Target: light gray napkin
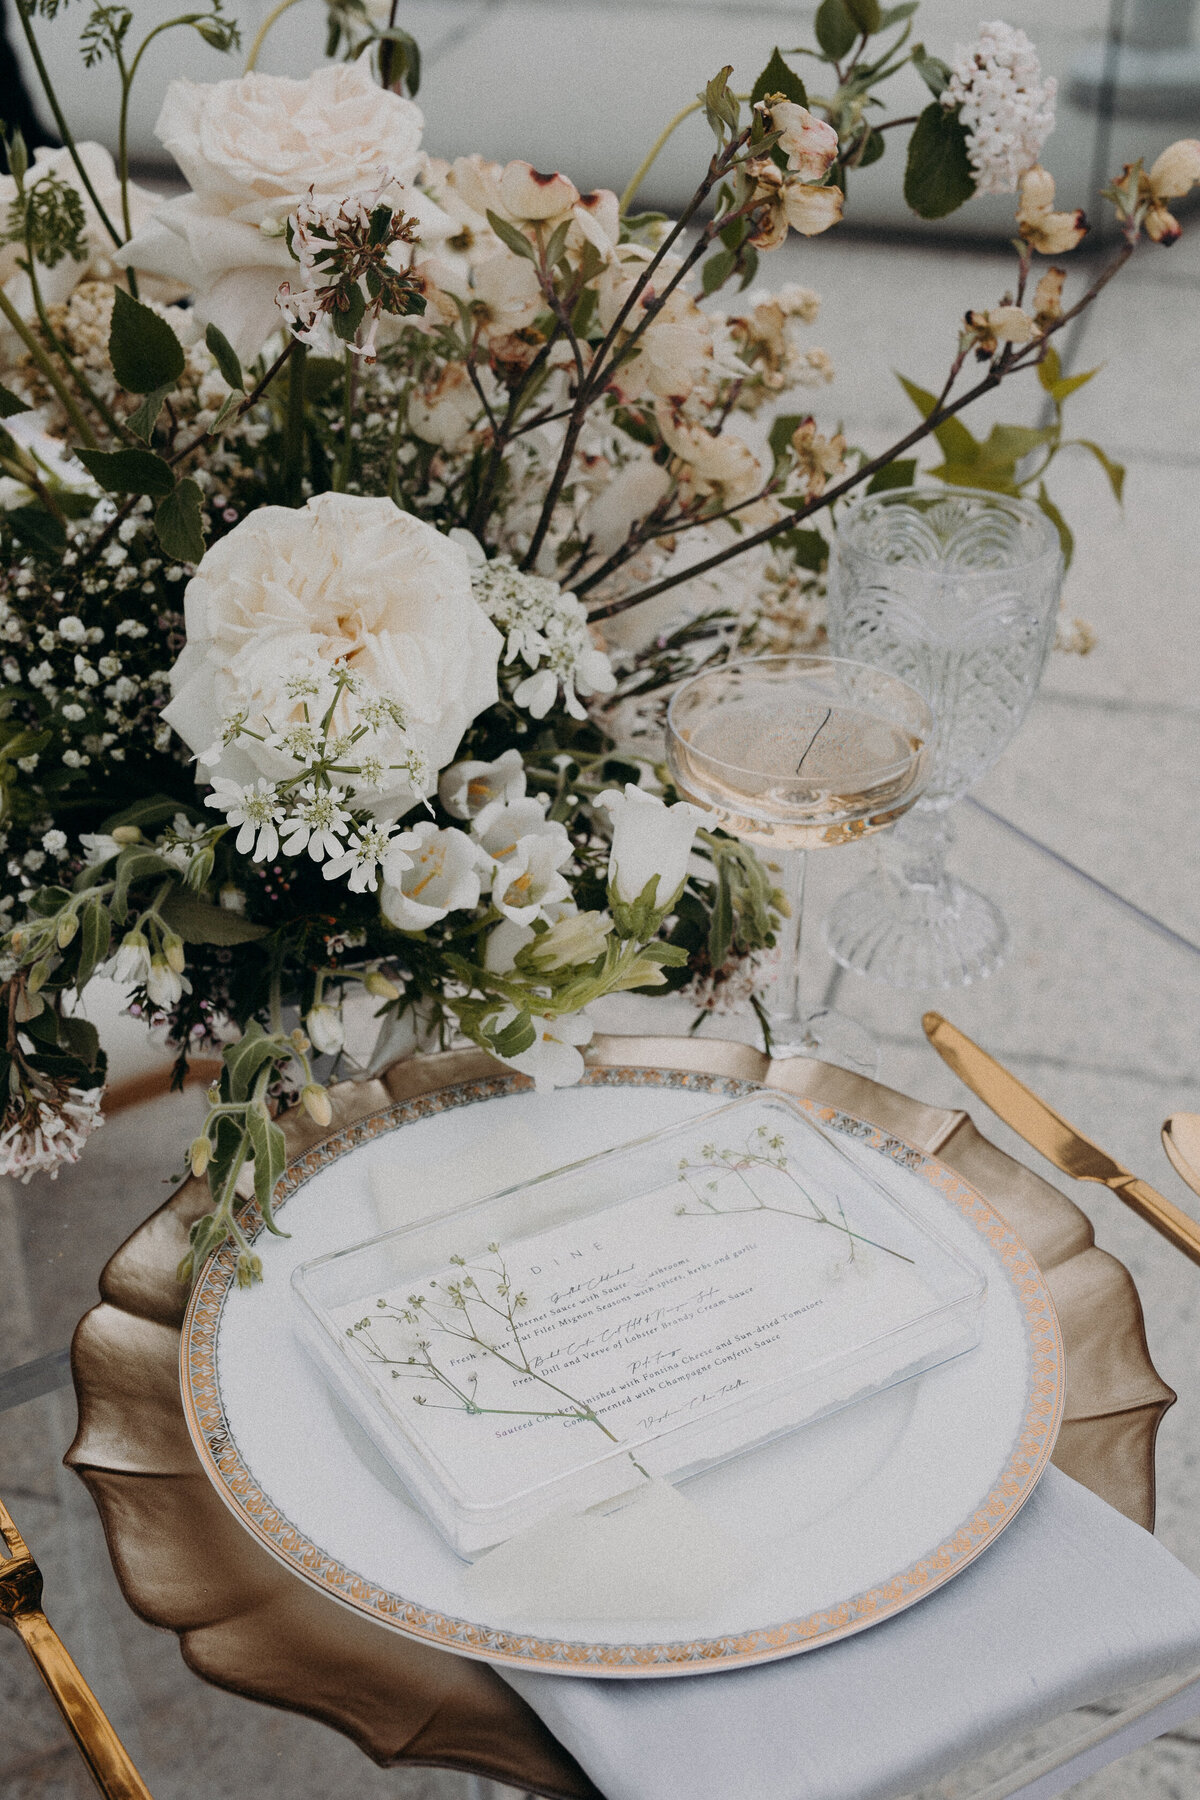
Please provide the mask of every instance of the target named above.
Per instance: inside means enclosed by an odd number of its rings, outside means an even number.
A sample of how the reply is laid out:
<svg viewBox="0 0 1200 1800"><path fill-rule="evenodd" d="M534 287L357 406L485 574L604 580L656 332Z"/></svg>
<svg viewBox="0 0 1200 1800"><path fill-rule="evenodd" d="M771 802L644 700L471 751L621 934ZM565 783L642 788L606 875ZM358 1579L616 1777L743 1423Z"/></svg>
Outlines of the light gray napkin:
<svg viewBox="0 0 1200 1800"><path fill-rule="evenodd" d="M695 1677L625 1681L570 1678L498 1669L575 1757L609 1800L892 1800L1032 1727L1124 1688L1200 1666L1200 1581L1149 1535L1053 1467L998 1542L948 1585L898 1616L839 1643L761 1667Z"/></svg>

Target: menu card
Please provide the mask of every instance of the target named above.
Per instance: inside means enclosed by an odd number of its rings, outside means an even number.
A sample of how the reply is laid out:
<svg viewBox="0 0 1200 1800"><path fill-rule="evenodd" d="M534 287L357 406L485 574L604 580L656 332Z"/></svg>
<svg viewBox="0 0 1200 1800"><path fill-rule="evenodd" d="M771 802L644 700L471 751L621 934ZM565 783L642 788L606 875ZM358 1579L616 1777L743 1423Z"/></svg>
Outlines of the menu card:
<svg viewBox="0 0 1200 1800"><path fill-rule="evenodd" d="M784 1139L765 1124L724 1147L712 1142L681 1158L675 1179L542 1232L458 1256L431 1277L339 1307L333 1318L362 1374L449 1483L474 1506L499 1506L623 1450L628 1486L644 1474L672 1474L671 1456L655 1455L659 1442L687 1442L687 1456L724 1454L765 1437L763 1407L776 1406L783 1428L804 1414L779 1398L825 1370L839 1373L829 1392L837 1404L892 1380L918 1354L904 1329L937 1314L940 1302L921 1265L922 1235L848 1159L835 1156L836 1180L802 1171Z"/></svg>

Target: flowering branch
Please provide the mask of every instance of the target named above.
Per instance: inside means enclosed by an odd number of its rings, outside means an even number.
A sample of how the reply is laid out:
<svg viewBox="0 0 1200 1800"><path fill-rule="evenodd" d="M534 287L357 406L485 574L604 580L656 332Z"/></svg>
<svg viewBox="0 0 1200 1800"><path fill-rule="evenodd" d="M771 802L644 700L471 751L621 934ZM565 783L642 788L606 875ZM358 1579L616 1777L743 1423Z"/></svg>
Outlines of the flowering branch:
<svg viewBox="0 0 1200 1800"><path fill-rule="evenodd" d="M1030 346L1014 356L1011 345L1004 345L981 382L952 402L948 396L965 357L958 355L936 404L919 424L883 451L785 517L775 521L711 556L629 594L591 609L588 616L595 624L619 615L683 583L722 566L730 560L791 531L808 518L828 508L933 433L945 422L996 388L1009 376L1035 365L1044 354L1048 340L1086 309L1132 256L1137 237L1129 235L1119 251L1094 280L1078 302L1051 322Z"/></svg>

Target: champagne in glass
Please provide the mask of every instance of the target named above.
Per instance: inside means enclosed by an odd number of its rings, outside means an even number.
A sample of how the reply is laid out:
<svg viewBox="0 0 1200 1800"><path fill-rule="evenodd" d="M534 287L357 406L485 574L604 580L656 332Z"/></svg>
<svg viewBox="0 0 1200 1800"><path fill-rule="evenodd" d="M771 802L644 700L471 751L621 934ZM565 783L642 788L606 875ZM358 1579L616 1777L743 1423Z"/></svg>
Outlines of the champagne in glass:
<svg viewBox="0 0 1200 1800"><path fill-rule="evenodd" d="M711 812L714 825L764 850L789 908L778 937L775 978L765 999L776 1055L819 1054L869 1073L878 1055L864 1028L830 1013L804 1019L798 1012L798 958L805 850L844 844L890 825L913 805L923 786L933 728L931 708L907 682L878 668L824 655L779 655L746 660L700 673L674 694L668 714L668 760L680 795Z"/></svg>

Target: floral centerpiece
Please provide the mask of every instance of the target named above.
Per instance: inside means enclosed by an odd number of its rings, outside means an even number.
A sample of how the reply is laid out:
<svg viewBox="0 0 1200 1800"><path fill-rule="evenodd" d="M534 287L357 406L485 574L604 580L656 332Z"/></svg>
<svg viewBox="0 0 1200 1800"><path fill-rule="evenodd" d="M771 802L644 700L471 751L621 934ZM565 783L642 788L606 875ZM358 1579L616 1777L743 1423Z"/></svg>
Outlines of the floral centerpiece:
<svg viewBox="0 0 1200 1800"><path fill-rule="evenodd" d="M187 186L165 202L130 179L125 119L145 43L176 28L233 51L239 34L214 0L211 10L157 25L137 47L128 9L97 3L82 29L84 59L114 65L121 91L115 155L74 138L47 76L44 84L64 148L34 154L10 137L0 230L0 502L3 852L3 1171L25 1177L74 1159L99 1119L105 1055L79 996L106 979L177 1048L179 1079L195 1054L224 1055L191 1168L208 1171L213 1201L180 1274L231 1233L245 1281L260 1267L234 1216L238 1196L254 1191L267 1220L283 1153L280 1107L331 1116L320 1071L345 1064L345 1006L357 994L378 1019L366 1069L458 1033L542 1083L577 1080L593 1001L621 990L688 989L702 1006L749 988L783 905L768 868L671 794L645 722L672 683L712 658L816 640L826 541L816 522L857 485L907 483L915 444L936 437L943 479L1034 491L1066 533L1041 477L1063 439L1060 404L1083 377L1063 375L1052 342L1146 239L1168 245L1180 231L1168 205L1200 179L1200 142L1127 167L1106 192L1120 227L1115 253L1073 296L1055 263L1084 237L1084 214L1060 210L1039 153L1053 122L1053 93L1024 34L996 23L947 64L911 40L913 5L824 0L816 20L819 97L779 51L746 96L720 70L699 99L716 144L679 219L633 210L648 159L620 199L521 162L439 161L423 152L416 46L393 17L345 0L329 8L331 61L303 81L253 71L216 84L170 83L157 127ZM968 308L940 391L908 386L921 416L896 444L870 458L813 418L808 393L830 379L829 359L804 337L819 304L808 288L754 289L762 254L837 225L860 170L909 126L904 192L917 214L936 219L978 192L1019 192L1012 289ZM1056 405L1052 426L999 426L978 442L957 415L1026 369ZM881 90L910 67L932 95L916 118L888 117ZM58 0L16 0L39 72L38 21Z"/></svg>

